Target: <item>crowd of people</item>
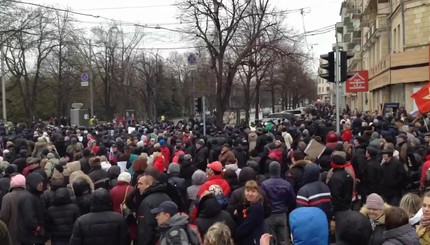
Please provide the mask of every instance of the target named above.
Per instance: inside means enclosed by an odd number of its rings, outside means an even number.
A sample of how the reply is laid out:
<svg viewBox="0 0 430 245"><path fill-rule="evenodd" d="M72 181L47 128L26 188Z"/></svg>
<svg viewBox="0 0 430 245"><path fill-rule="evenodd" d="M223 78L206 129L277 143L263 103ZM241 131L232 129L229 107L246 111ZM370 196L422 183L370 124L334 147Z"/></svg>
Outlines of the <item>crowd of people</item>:
<svg viewBox="0 0 430 245"><path fill-rule="evenodd" d="M0 244L98 244L102 245L133 244L143 245L192 244L216 245L287 244L307 245L330 244L370 245L408 244L430 244L430 191L430 138L426 118L412 118L403 113L389 117L368 113L352 115L344 114L340 123L341 134L335 134L336 125L326 111L317 109L292 122L286 120L218 129L212 127L207 136L202 135L198 121L132 125L135 130L129 131L131 125L113 124L93 126L89 128L38 125L34 131L18 126L7 130L1 127L2 147L0 162ZM309 153L313 141L324 145L323 151L316 157Z"/></svg>

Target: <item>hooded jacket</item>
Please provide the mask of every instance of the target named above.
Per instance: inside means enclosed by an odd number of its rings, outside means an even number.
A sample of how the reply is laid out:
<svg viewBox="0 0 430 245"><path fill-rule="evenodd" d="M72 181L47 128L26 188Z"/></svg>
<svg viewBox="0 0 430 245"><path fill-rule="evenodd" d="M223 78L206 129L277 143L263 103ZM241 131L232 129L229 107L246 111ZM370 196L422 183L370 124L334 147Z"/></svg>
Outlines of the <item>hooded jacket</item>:
<svg viewBox="0 0 430 245"><path fill-rule="evenodd" d="M197 218L195 222L199 230L202 237L204 237L206 233L211 226L217 222L222 222L226 224L230 229L230 230L233 235L235 228L236 224L229 213L221 209L221 206L213 195L214 194L209 194L202 197L199 203L197 215Z"/></svg>
<svg viewBox="0 0 430 245"><path fill-rule="evenodd" d="M291 184L287 181L278 176L271 175L269 179L266 180L261 184L261 188L265 191L271 203L272 214L282 214L286 213L294 208L295 204L295 193Z"/></svg>
<svg viewBox="0 0 430 245"><path fill-rule="evenodd" d="M53 203L53 206L49 207L47 213L47 229L50 233L52 241L57 242L69 242L73 229L73 225L80 215L80 211L77 205L72 203L69 190L66 188L60 188L55 191Z"/></svg>
<svg viewBox="0 0 430 245"><path fill-rule="evenodd" d="M306 245L310 244L315 245L323 245L327 244L328 240L328 222L325 215L320 208L313 207L301 207L292 211L289 216L289 226L291 230L293 241L295 245Z"/></svg>
<svg viewBox="0 0 430 245"><path fill-rule="evenodd" d="M383 235L385 241L382 245L396 245L401 244L414 245L418 245L420 244L418 236L416 232L410 224L406 224L397 228L392 229L384 232Z"/></svg>
<svg viewBox="0 0 430 245"><path fill-rule="evenodd" d="M43 182L44 178L40 174L36 173L31 173L26 178L27 190L20 198L18 201L18 226L19 234L18 238L19 242L24 243L43 243L47 241L45 226L44 216L45 212L40 196L43 192L36 189L39 183Z"/></svg>
<svg viewBox="0 0 430 245"><path fill-rule="evenodd" d="M75 197L75 201L74 199L75 204L79 207L81 215L86 214L90 212L91 200L92 193L94 190L94 186L91 180L87 175L83 174L80 175L79 175L74 179L73 179L71 184Z"/></svg>
<svg viewBox="0 0 430 245"><path fill-rule="evenodd" d="M360 213L364 215L369 218L369 222L371 223L373 232L372 233L371 237L368 244L371 245L379 245L383 244L384 240L383 233L385 230L385 215L384 213L379 217L375 220L371 219L368 215L369 210L368 209L366 204L360 209ZM384 210L385 210L391 207L391 206L385 203L384 206Z"/></svg>
<svg viewBox="0 0 430 245"><path fill-rule="evenodd" d="M74 225L73 233L70 239L70 245L91 245L95 244L112 245L125 245L127 240L127 227L122 215L112 211L112 202L109 193L106 189L100 188L93 192L93 196L91 202L91 212L78 218Z"/></svg>
<svg viewBox="0 0 430 245"><path fill-rule="evenodd" d="M299 189L296 199L297 207L318 207L322 209L326 214L328 218L332 218L332 212L331 195L329 187L323 182L319 180L320 173L320 169L318 165L313 163L305 165L304 169L303 180L304 186Z"/></svg>
<svg viewBox="0 0 430 245"><path fill-rule="evenodd" d="M182 244L189 244L188 237L187 233L186 233L185 229L188 224L188 216L186 215L181 215L180 213L176 213L178 214L173 215L166 224L163 224L158 227L158 229L160 232L159 244L161 245Z"/></svg>

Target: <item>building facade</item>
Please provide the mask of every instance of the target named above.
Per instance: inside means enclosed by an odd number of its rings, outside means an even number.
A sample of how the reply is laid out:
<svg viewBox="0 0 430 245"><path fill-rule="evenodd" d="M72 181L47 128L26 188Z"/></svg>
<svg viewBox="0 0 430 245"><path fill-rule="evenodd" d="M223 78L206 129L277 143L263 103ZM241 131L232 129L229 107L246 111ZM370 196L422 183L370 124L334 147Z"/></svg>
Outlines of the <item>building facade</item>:
<svg viewBox="0 0 430 245"><path fill-rule="evenodd" d="M369 92L345 94L346 103L353 109L361 111L381 111L384 103L389 102L399 102L400 106L404 106L408 112L416 110L416 106L410 95L429 82L429 52L430 30L430 0L345 0L342 4L340 13L343 23L342 36L343 48L353 52L355 56L349 60L349 70L369 70Z"/></svg>
<svg viewBox="0 0 430 245"><path fill-rule="evenodd" d="M317 93L318 101L322 102L331 103L331 98L333 95L331 87L331 83L328 83L327 80L323 79L322 78L318 76L316 79L317 87Z"/></svg>

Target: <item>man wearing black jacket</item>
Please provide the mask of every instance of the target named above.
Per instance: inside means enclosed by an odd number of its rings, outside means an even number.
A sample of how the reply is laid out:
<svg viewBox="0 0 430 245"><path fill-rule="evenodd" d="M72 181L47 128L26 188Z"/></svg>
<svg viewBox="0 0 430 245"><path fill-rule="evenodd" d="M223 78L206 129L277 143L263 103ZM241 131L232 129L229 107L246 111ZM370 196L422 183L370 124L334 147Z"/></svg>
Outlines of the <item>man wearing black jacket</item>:
<svg viewBox="0 0 430 245"><path fill-rule="evenodd" d="M380 184L380 189L381 195L388 204L395 206L399 205L402 194L402 187L406 178L406 172L404 168L402 163L397 159L393 157L393 149L389 148L382 149L382 176Z"/></svg>

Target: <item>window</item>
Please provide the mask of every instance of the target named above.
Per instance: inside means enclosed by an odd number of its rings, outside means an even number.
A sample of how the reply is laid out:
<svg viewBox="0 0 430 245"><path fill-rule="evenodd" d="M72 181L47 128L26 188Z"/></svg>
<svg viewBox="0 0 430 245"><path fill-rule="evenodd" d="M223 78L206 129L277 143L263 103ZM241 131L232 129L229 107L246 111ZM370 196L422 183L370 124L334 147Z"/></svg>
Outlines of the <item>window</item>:
<svg viewBox="0 0 430 245"><path fill-rule="evenodd" d="M400 23L397 28L397 44L398 44L397 48L397 52L401 52L402 50L402 42L401 38Z"/></svg>
<svg viewBox="0 0 430 245"><path fill-rule="evenodd" d="M392 47L392 51L395 53L397 52L397 32L396 27L393 31L392 39L393 39Z"/></svg>
<svg viewBox="0 0 430 245"><path fill-rule="evenodd" d="M326 92L329 92L330 91L330 87L326 87Z"/></svg>

